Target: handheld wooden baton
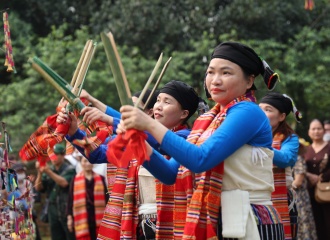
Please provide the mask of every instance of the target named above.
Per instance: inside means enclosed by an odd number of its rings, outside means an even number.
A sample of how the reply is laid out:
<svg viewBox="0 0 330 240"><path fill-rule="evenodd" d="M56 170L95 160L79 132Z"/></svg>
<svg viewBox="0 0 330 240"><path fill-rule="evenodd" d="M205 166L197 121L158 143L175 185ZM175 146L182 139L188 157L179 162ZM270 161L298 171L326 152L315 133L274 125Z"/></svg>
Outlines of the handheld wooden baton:
<svg viewBox="0 0 330 240"><path fill-rule="evenodd" d="M56 73L49 67L36 57L33 57L33 58L29 60L33 69L37 71L43 78L57 90L70 104L79 110L79 111L85 107L84 103L76 96L71 92L72 88L67 82Z"/></svg>
<svg viewBox="0 0 330 240"><path fill-rule="evenodd" d="M114 77L115 82L118 93L120 99L121 105L132 105L131 93L130 90L121 60L120 59L114 39L112 33L104 34L106 33L102 32L101 37L103 44L112 73Z"/></svg>
<svg viewBox="0 0 330 240"><path fill-rule="evenodd" d="M160 66L162 60L163 54L162 52L151 74L149 78L140 95L137 101L135 102L134 107L138 107L144 96L149 86L153 80Z"/></svg>

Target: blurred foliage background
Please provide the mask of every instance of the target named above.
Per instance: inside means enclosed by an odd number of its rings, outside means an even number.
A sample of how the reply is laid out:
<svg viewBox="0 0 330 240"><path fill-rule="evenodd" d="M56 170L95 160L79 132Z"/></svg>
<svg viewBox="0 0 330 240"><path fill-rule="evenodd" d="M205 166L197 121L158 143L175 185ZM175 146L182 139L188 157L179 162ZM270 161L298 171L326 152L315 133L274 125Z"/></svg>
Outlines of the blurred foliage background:
<svg viewBox="0 0 330 240"><path fill-rule="evenodd" d="M27 61L29 57L38 56L62 77L70 82L86 41L91 38L99 43L87 75L84 87L88 92L108 105L119 108L119 100L110 69L100 38L100 33L111 31L114 35L130 86L132 92L141 90L146 82L161 52L163 52L166 59L172 55L173 58L162 84L174 79L184 81L194 86L204 98L203 79L212 49L222 41L239 41L249 45L265 59L273 69L280 73L281 79L275 90L290 95L295 101L297 107L303 114L303 120L299 125L290 119L298 134L307 139L308 124L313 118L330 119L329 103L330 82L326 72L330 65L330 0L315 0L315 7L312 11L304 10L304 0L283 1L279 0L170 0L166 1L156 0L70 0L25 1L15 0L2 0L0 4L0 10L9 8L9 20L14 58L17 74L7 73L5 66L0 67L0 120L6 123L14 155L18 152L30 135L40 126L47 116L55 113L55 108L61 96L35 72ZM260 76L256 81L258 89L257 95L260 99L267 91ZM6 61L2 46L0 53L0 60ZM4 35L0 33L0 41L4 44Z"/></svg>

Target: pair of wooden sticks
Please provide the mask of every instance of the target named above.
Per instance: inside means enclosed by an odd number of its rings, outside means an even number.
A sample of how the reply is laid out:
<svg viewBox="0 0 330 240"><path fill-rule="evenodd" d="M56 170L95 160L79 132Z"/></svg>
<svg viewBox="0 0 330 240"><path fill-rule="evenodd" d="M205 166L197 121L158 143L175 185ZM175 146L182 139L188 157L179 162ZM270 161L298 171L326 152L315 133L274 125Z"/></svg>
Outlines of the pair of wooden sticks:
<svg viewBox="0 0 330 240"><path fill-rule="evenodd" d="M79 61L70 84L73 87L72 92L74 95L79 96L81 92L84 81L92 59L94 55L97 43L90 40L89 39L86 43Z"/></svg>
<svg viewBox="0 0 330 240"><path fill-rule="evenodd" d="M33 69L34 69L49 83L70 103L71 107L76 108L80 110L85 107L85 106L79 98L86 75L93 56L96 48L96 43L91 40L88 40L85 45L84 49L74 73L70 84L66 81L48 66L44 63L37 57L33 57L33 58L29 60Z"/></svg>
<svg viewBox="0 0 330 240"><path fill-rule="evenodd" d="M120 100L122 105L132 104L130 88L125 74L124 69L119 56L113 35L111 32L107 34L101 32L101 37L111 69L114 76L115 81ZM137 101L133 106L138 107L145 94L149 86L153 80L159 68L162 61L163 54L161 54L148 80L139 97ZM143 109L147 106L153 94L157 88L170 62L172 58L170 57L164 66L146 102Z"/></svg>
<svg viewBox="0 0 330 240"><path fill-rule="evenodd" d="M85 46L72 79L70 85L54 71L36 57L29 59L29 61L34 69L62 95L71 105L80 110L86 106L80 101L79 97L90 63L95 51L96 44L92 40L88 40ZM119 96L121 104L122 105L132 104L130 88L122 65L112 33L111 32L107 34L101 32L101 37L115 82ZM159 68L162 61L163 54L161 54L147 82L134 106L137 107L140 103L149 86L153 80ZM149 97L145 104L147 106L153 94L157 88L171 60L171 56L164 66L153 88Z"/></svg>

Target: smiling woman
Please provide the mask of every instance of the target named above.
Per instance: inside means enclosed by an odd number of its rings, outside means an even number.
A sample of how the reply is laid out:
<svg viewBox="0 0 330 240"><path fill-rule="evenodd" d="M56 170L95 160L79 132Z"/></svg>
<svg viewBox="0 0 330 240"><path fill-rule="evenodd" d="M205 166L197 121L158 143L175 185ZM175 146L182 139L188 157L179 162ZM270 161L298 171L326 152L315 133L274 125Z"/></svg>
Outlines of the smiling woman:
<svg viewBox="0 0 330 240"><path fill-rule="evenodd" d="M119 133L131 128L149 131L161 145L160 145L172 158L168 160L149 147L150 161L143 164L156 178L167 184L174 184L175 193L174 218L174 227L175 239L195 239L199 240L212 239L242 238L247 239L272 239L280 240L284 239L283 228L278 211L272 206L271 193L274 189L274 182L272 170L272 163L273 153L271 149L272 139L272 134L268 119L259 107L255 104L254 83L255 77L262 74L269 89L274 87L278 76L258 56L251 47L235 42L224 42L216 47L213 53L206 73L204 85L207 93L215 102L215 106L196 120L192 130L186 141L178 137L155 120L147 117L143 112L130 106L121 107L123 121L118 129Z"/></svg>
<svg viewBox="0 0 330 240"><path fill-rule="evenodd" d="M180 123L180 125L184 125L189 118L193 115L196 110L198 106L198 97L196 93L193 88L182 82L173 80L168 83L161 89L156 102L154 106L154 117L157 121L161 123L169 129L173 129L174 127L178 126L178 120Z"/></svg>
<svg viewBox="0 0 330 240"><path fill-rule="evenodd" d="M240 66L228 60L223 59L219 58L214 58L210 63L208 68L205 82L207 87L210 91L213 100L218 103L223 107L224 107L233 99L237 96L242 96L246 91L252 87L255 78L253 74L246 77ZM247 81L242 81L243 78Z"/></svg>
<svg viewBox="0 0 330 240"><path fill-rule="evenodd" d="M165 185L155 179L146 169L139 165L137 159L130 159L128 167L121 168L117 168L111 163L113 159L106 157L106 152L111 146L106 144L102 144L92 151L87 159L92 163L108 163L108 180L109 184L108 191L110 195L103 217L98 234L97 239L117 239L121 238L138 239L170 239L173 237L174 205L174 188ZM186 122L196 111L200 100L194 89L190 86L180 81L173 80L161 87L157 101L154 105L153 109L148 109L143 116L148 119L152 119L152 113L155 112L155 120L181 138L186 138L191 130L186 126ZM76 124L71 124L67 139L72 142L79 151L84 154L87 147L75 144L82 139L84 135L83 131L77 128ZM157 151L169 158L167 154L159 145L152 136L148 136L147 142ZM62 111L56 120L60 123L66 120L68 116ZM71 120L76 121L73 115Z"/></svg>
<svg viewBox="0 0 330 240"><path fill-rule="evenodd" d="M297 160L299 145L298 137L286 121L286 118L292 111L298 123L302 117L298 110L296 108L292 99L288 95L274 92L270 92L262 98L259 105L270 121L270 124L272 128L273 137L273 141L272 145L274 153L274 157L273 161L274 165L273 172L274 172L275 190L272 194L272 200L274 205L280 212L284 227L286 239L297 239L297 220L298 214L296 209L294 196L296 195L291 186L293 181L292 172L292 168Z"/></svg>

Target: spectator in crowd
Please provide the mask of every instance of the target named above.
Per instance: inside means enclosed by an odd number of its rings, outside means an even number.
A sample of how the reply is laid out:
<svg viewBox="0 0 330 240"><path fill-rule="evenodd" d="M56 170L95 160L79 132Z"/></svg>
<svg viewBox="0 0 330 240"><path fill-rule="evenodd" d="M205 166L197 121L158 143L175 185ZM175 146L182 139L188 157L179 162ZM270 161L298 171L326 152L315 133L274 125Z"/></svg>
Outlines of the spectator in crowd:
<svg viewBox="0 0 330 240"><path fill-rule="evenodd" d="M81 162L82 171L76 175L70 185L70 189L68 201L67 218L67 223L69 231L75 233L76 240L85 239L89 236L91 240L95 240L97 237L97 233L102 219L105 206L108 199L107 189L104 176L98 174L93 171L93 165L84 157L82 157Z"/></svg>
<svg viewBox="0 0 330 240"><path fill-rule="evenodd" d="M77 174L81 172L83 170L81 165L81 161L84 156L76 149L75 149L72 155L76 160L77 162L75 166L75 169ZM107 163L102 163L104 164L93 164L93 172L94 172L104 177L106 177L107 171Z"/></svg>
<svg viewBox="0 0 330 240"><path fill-rule="evenodd" d="M64 145L60 144L56 144L54 147L55 158L52 159L52 163L50 167L47 165L43 167L39 165L39 162L36 163L36 167L38 172L35 184L36 190L42 192L46 192L47 197L49 201L48 214L48 219L50 227L51 235L51 240L69 240L74 239L74 234L68 230L67 225L67 218L66 214L68 197L69 191L69 185L75 174L75 169L69 162L65 161L65 149Z"/></svg>
<svg viewBox="0 0 330 240"><path fill-rule="evenodd" d="M319 119L315 119L310 122L308 134L312 141L311 145L307 147L306 153L304 155L307 167L306 175L308 180L309 186L309 193L315 221L318 239L321 240L330 240L330 203L320 203L315 200L315 187L319 181L324 182L330 181L330 163L328 159L330 152L330 143L323 140L323 136L325 131L323 124Z"/></svg>
<svg viewBox="0 0 330 240"><path fill-rule="evenodd" d="M324 141L329 142L330 142L330 122L329 120L325 120L324 123L325 135L324 133L323 139Z"/></svg>
<svg viewBox="0 0 330 240"><path fill-rule="evenodd" d="M303 156L306 150L306 147L309 146L309 142L306 142L305 139L299 138L299 147L298 158L293 170L294 181L292 183L292 187L296 192L297 196L296 199L296 203L298 214L298 224L297 229L298 227L297 240L317 240L316 229L314 219L307 187L306 170L306 164Z"/></svg>

